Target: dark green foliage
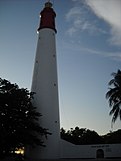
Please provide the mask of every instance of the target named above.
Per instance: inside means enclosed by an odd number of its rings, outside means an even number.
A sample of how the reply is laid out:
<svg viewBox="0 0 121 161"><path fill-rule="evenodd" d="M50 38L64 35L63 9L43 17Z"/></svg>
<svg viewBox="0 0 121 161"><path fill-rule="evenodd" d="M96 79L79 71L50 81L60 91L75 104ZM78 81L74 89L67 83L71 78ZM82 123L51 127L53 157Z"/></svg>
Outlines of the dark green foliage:
<svg viewBox="0 0 121 161"><path fill-rule="evenodd" d="M111 132L103 136L103 138L106 144L108 143L113 144L121 143L121 129L118 130L113 132Z"/></svg>
<svg viewBox="0 0 121 161"><path fill-rule="evenodd" d="M118 69L117 73L112 73L113 79L109 82L109 86L112 86L106 94L106 97L109 101L109 105L111 108L111 110L109 114L114 116L112 118L112 123L116 123L115 122L119 116L120 120L121 120L121 71L119 70Z"/></svg>
<svg viewBox="0 0 121 161"><path fill-rule="evenodd" d="M43 146L43 141L37 136L41 136L43 135L47 136L48 133L46 129L43 128L39 126L38 120L41 115L41 114L36 111L36 107L33 107L32 103L33 93L29 92L28 90L23 88L19 88L17 84L13 84L6 80L0 78L0 157L5 157L3 156L11 155L11 151L15 151L16 148L19 148L24 147L29 145L31 146L38 145Z"/></svg>
<svg viewBox="0 0 121 161"><path fill-rule="evenodd" d="M116 144L121 143L121 129L117 130L118 131L111 132L107 134L102 136L100 135L98 135L98 133L94 131L84 128L75 127L75 129L71 128L71 129L67 131L62 128L61 129L61 138L67 141L77 145L81 145L98 144Z"/></svg>
<svg viewBox="0 0 121 161"><path fill-rule="evenodd" d="M84 128L75 127L75 129L71 128L72 129L67 131L67 133L62 127L61 132L61 138L67 141L77 145L93 144L99 144L103 143L103 140L101 136L100 136L94 131Z"/></svg>

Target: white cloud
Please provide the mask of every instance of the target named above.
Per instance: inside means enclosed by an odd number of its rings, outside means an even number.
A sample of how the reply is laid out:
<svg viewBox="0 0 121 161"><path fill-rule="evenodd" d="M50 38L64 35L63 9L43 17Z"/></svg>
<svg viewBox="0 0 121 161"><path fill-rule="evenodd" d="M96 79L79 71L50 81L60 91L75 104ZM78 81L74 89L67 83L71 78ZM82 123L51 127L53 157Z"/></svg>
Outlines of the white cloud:
<svg viewBox="0 0 121 161"><path fill-rule="evenodd" d="M85 47L87 48L81 47L77 45L76 48L79 52L79 50L82 51L80 50L84 51L89 54L94 54L92 55L96 54L94 55L99 55L103 57L108 57L112 59L117 61L121 61L121 52L120 51L118 52L102 51L104 50L101 51L90 48Z"/></svg>
<svg viewBox="0 0 121 161"><path fill-rule="evenodd" d="M121 0L85 0L87 4L91 7L92 10L97 16L101 18L110 25L111 29L111 31L110 29L111 35L110 42L115 45L121 45Z"/></svg>
<svg viewBox="0 0 121 161"><path fill-rule="evenodd" d="M67 20L71 20L71 19L80 17L82 13L81 8L79 7L73 7L73 9L72 7L68 13L67 12L66 18Z"/></svg>
<svg viewBox="0 0 121 161"><path fill-rule="evenodd" d="M117 61L121 61L121 52L115 52L103 51L99 51L94 49L86 48L82 48L82 50L87 52L88 53L98 55L105 57L108 57L112 59Z"/></svg>
<svg viewBox="0 0 121 161"><path fill-rule="evenodd" d="M67 32L68 34L72 36L74 34L79 32L80 31L85 31L91 33L101 33L106 34L106 31L105 31L98 26L96 26L96 21L94 20L90 20L89 17L89 7L87 7L86 2L87 1L81 0L72 0L76 5L70 9L68 13L66 15L66 20L69 22L71 22L71 25Z"/></svg>
<svg viewBox="0 0 121 161"><path fill-rule="evenodd" d="M68 30L68 32L71 36L72 35L79 32L80 31L85 31L91 33L99 33L106 34L107 32L106 30L98 26L95 21L91 20L90 21L89 12L89 7L95 15L100 18L104 20L110 27L109 31L108 31L110 35L109 42L110 43L114 45L121 45L121 0L72 0L72 1L75 6L69 10L69 11L66 16L67 21L71 22L71 26Z"/></svg>
<svg viewBox="0 0 121 161"><path fill-rule="evenodd" d="M74 51L71 53L78 54L87 54L98 55L102 57L106 57L111 59L115 61L120 61L121 63L121 51L111 51L107 49L108 50L101 49L103 50L100 50L86 46L84 47L80 42L76 42L76 44L72 39L71 43L69 42L62 42L64 43L63 45L67 50Z"/></svg>

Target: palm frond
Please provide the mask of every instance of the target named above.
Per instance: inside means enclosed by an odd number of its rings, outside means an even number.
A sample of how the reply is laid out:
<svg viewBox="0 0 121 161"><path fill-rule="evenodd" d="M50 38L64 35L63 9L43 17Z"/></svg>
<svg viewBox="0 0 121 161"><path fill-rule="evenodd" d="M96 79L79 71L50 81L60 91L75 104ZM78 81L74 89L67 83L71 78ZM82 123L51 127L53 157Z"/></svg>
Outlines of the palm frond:
<svg viewBox="0 0 121 161"><path fill-rule="evenodd" d="M114 84L115 80L116 79L113 79L109 81L108 85L110 86Z"/></svg>
<svg viewBox="0 0 121 161"><path fill-rule="evenodd" d="M114 114L118 108L119 111L119 107L118 103L114 105L111 110L109 114L110 115Z"/></svg>
<svg viewBox="0 0 121 161"><path fill-rule="evenodd" d="M114 77L116 77L114 76L118 73L114 72L110 75Z"/></svg>
<svg viewBox="0 0 121 161"><path fill-rule="evenodd" d="M119 116L120 120L121 120L121 69L120 71L118 68L117 73L113 73L111 74L113 77L112 81L111 79L110 82L107 84L110 86L114 86L111 88L109 88L109 90L106 94L106 100L107 98L109 102L109 106L112 108L109 114L109 115L113 115L112 119L112 123L116 123L115 122Z"/></svg>
<svg viewBox="0 0 121 161"><path fill-rule="evenodd" d="M111 107L112 106L119 101L120 97L120 94L117 88L110 88L110 90L106 93L106 97L109 101L109 106Z"/></svg>
<svg viewBox="0 0 121 161"><path fill-rule="evenodd" d="M119 115L119 111L120 111L119 107L117 108L116 109L114 113L113 112L112 123L116 123L115 122L117 119Z"/></svg>
<svg viewBox="0 0 121 161"><path fill-rule="evenodd" d="M121 110L120 108L119 117L121 121Z"/></svg>
<svg viewBox="0 0 121 161"><path fill-rule="evenodd" d="M121 101L120 101L116 103L113 107L109 114L109 115L113 115L112 122L114 123L117 119L119 116L121 120L121 107L120 109L121 105Z"/></svg>

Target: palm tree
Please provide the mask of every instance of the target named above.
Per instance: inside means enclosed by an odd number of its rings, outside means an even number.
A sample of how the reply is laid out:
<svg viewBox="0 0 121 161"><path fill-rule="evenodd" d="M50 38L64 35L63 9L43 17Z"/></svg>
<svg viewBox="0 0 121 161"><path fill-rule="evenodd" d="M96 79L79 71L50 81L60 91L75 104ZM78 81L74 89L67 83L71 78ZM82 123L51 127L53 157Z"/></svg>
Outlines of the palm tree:
<svg viewBox="0 0 121 161"><path fill-rule="evenodd" d="M109 88L109 90L106 94L106 99L108 99L109 103L109 107L111 107L111 111L110 111L109 115L113 115L112 118L112 123L116 123L115 122L119 116L120 120L121 120L121 70L118 70L117 73L112 73L113 79L107 84L112 87Z"/></svg>

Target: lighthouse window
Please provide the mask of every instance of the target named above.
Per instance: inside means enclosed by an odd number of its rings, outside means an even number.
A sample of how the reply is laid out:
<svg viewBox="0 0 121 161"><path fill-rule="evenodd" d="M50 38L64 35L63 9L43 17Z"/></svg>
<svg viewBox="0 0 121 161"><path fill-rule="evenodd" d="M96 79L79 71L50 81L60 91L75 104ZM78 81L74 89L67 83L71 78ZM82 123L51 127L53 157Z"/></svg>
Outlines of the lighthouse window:
<svg viewBox="0 0 121 161"><path fill-rule="evenodd" d="M55 57L55 54L53 54L53 57Z"/></svg>
<svg viewBox="0 0 121 161"><path fill-rule="evenodd" d="M54 86L56 86L56 83L54 83Z"/></svg>

